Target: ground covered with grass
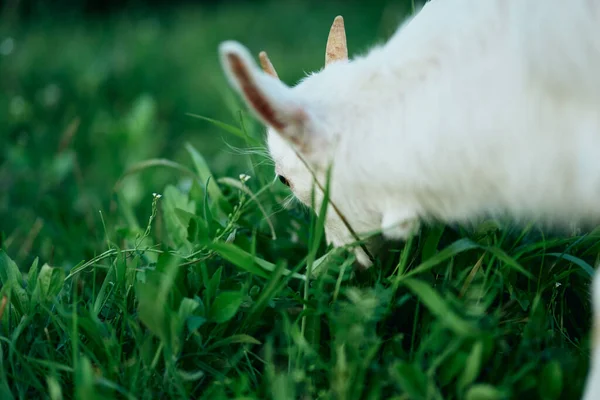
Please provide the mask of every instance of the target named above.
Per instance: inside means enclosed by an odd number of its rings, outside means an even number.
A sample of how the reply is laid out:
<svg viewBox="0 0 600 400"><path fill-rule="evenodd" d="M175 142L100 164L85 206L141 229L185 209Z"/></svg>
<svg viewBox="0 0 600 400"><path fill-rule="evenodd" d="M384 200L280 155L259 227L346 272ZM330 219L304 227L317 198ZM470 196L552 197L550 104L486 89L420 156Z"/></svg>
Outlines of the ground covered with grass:
<svg viewBox="0 0 600 400"><path fill-rule="evenodd" d="M322 212L314 214L297 205L282 207L290 192L273 179L273 167L264 151L263 130L242 108L227 87L218 65L215 48L222 39L240 39L254 50L268 49L282 79L290 83L322 66L325 38L333 16L342 13L346 18L350 51L356 53L387 36L410 9L410 2L330 3L298 2L283 4L266 2L126 14L95 20L71 20L61 23L49 17L28 23L7 19L0 29L0 120L4 133L0 137L0 399L188 399L192 398L287 399L578 399L588 368L590 319L589 284L600 247L600 230L559 236L531 227L486 221L473 227L428 226L410 242L394 246L368 272L353 269L353 256L344 249L330 249L323 243Z"/></svg>

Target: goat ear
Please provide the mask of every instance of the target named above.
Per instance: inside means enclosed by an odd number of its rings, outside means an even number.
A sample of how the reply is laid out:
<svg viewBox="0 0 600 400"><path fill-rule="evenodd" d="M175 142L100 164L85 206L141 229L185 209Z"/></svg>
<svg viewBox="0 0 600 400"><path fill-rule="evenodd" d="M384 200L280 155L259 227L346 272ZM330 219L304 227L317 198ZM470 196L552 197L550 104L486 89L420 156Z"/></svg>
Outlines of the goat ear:
<svg viewBox="0 0 600 400"><path fill-rule="evenodd" d="M305 148L304 138L306 131L306 125L310 123L307 109L294 97L290 88L277 79L260 70L248 51L237 42L227 41L220 45L219 50L222 66L231 85L240 93L251 110L266 124L274 129L285 138L291 141L300 148Z"/></svg>

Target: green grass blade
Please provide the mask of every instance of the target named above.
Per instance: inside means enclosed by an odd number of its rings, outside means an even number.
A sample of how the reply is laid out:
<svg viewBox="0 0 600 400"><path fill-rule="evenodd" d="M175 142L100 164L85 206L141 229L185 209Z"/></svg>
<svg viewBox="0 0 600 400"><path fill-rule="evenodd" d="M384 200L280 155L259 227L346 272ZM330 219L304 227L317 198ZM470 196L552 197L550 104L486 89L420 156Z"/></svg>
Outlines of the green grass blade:
<svg viewBox="0 0 600 400"><path fill-rule="evenodd" d="M410 289L428 309L432 313L450 329L460 336L475 336L479 331L477 327L461 318L453 311L437 292L428 284L422 281L410 278L402 280L402 284Z"/></svg>

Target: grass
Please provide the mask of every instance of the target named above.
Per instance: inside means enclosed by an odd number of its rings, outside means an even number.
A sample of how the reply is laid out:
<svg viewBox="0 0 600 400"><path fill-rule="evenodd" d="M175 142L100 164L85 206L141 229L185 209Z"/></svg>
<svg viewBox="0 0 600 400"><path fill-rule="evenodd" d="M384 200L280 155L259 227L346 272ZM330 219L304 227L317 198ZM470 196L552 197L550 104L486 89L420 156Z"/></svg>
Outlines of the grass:
<svg viewBox="0 0 600 400"><path fill-rule="evenodd" d="M273 169L263 151L247 152L262 146L262 128L241 109L225 84L213 52L223 38L240 38L253 49L268 48L282 78L293 83L307 70L320 68L324 38L333 14L345 14L353 53L365 48L376 37L385 37L406 7L381 9L343 2L320 8L307 1L284 6L273 3L231 6L173 11L161 16L119 16L106 21L15 24L1 38L13 37L14 49L0 64L0 120L8 133L0 137L0 229L3 233L0 254L0 399L122 399L190 398L287 399L579 399L588 368L590 315L589 284L600 246L598 230L569 236L552 236L533 227L516 227L487 220L473 228L429 226L408 243L393 247L370 271L353 270L353 256L344 250L327 248L323 242L322 217L298 207L281 208L287 189L273 180ZM206 115L221 123L190 117L187 113Z"/></svg>

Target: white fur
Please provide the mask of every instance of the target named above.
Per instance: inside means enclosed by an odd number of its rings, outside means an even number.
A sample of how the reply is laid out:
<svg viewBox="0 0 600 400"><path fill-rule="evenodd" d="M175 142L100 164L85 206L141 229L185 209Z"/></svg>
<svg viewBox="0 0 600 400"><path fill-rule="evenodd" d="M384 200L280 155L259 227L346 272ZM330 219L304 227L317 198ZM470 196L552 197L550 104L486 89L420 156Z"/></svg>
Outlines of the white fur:
<svg viewBox="0 0 600 400"><path fill-rule="evenodd" d="M356 231L366 233L384 229L384 236L404 239L423 220L438 220L449 223L464 223L485 215L505 215L522 220L536 219L557 224L600 221L600 32L599 6L591 0L531 0L432 0L409 22L402 25L388 42L351 61L334 63L290 89L261 72L244 49L230 42L221 46L221 54L240 53L275 109L283 116L296 106L308 113L308 123L286 124L286 133L268 129L268 147L279 172L292 183L295 196L309 206L313 179L288 142L289 137L297 137L307 146L301 153L323 183L328 162L333 161L331 198ZM337 247L355 241L334 211L329 209L326 229L327 239ZM358 249L359 262L369 265L367 257Z"/></svg>

